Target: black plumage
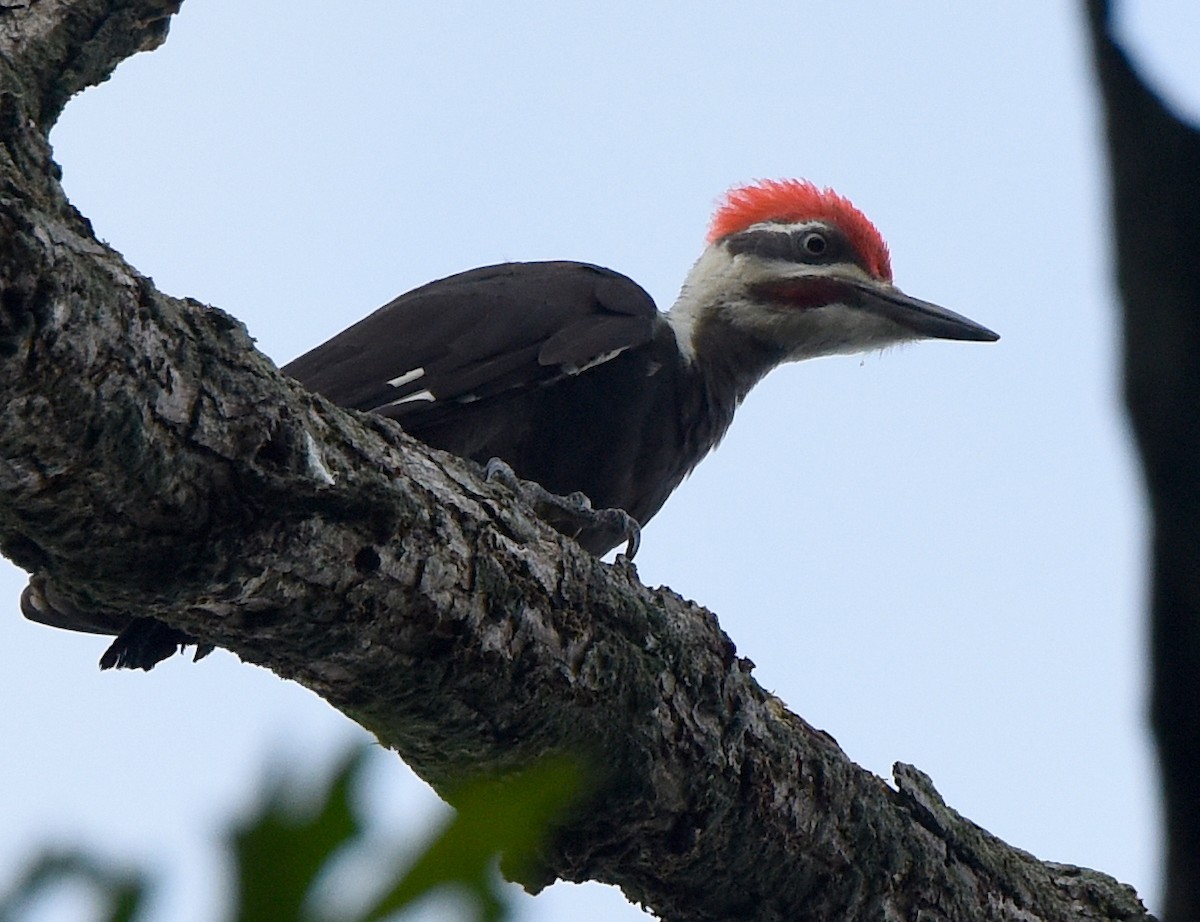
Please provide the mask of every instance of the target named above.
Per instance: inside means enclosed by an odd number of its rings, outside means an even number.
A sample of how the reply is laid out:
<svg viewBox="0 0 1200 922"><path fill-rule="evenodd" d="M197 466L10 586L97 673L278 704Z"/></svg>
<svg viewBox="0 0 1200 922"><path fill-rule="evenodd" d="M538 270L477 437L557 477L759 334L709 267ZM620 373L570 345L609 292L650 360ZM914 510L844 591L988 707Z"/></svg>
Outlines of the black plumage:
<svg viewBox="0 0 1200 922"><path fill-rule="evenodd" d="M583 492L596 508L619 508L644 525L727 428L737 400L713 406L695 368L685 358L671 326L643 288L619 273L589 264L562 261L507 264L476 269L434 282L409 292L282 368L310 389L345 407L376 412L397 420L408 433L433 446L482 463L500 457L522 478L535 481L553 493ZM579 542L595 553L607 551L613 542L584 534Z"/></svg>

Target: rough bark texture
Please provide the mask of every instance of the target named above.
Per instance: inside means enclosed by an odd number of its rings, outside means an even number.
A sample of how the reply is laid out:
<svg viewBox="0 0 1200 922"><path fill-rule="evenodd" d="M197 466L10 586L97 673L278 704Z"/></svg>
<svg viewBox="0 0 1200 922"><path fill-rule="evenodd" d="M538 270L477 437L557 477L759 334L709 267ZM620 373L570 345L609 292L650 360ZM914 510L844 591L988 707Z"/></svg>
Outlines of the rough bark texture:
<svg viewBox="0 0 1200 922"><path fill-rule="evenodd" d="M106 76L124 55L159 43L175 4L161 0L0 0L0 547L22 567L46 573L80 605L148 614L307 686L366 726L440 790L466 771L502 771L553 749L596 755L592 801L566 821L546 855L542 879L606 880L670 920L1148 919L1132 890L1101 874L1039 861L1002 843L950 810L918 770L897 766L898 791L851 763L828 736L814 729L759 687L710 613L666 590L647 590L629 565L606 566L531 518L503 491L479 481L466 463L422 449L385 420L342 412L287 380L253 348L241 325L215 308L165 297L94 235L61 194L44 135L69 94Z"/></svg>
<svg viewBox="0 0 1200 922"><path fill-rule="evenodd" d="M1153 576L1151 606L1151 636L1153 660L1152 715L1162 776L1166 821L1166 919L1172 922L1200 919L1200 258L1200 131L1178 119L1146 85L1110 34L1108 3L1089 3L1095 59L1105 111L1111 169L1114 254L1123 306L1125 396L1141 456L1153 514Z"/></svg>

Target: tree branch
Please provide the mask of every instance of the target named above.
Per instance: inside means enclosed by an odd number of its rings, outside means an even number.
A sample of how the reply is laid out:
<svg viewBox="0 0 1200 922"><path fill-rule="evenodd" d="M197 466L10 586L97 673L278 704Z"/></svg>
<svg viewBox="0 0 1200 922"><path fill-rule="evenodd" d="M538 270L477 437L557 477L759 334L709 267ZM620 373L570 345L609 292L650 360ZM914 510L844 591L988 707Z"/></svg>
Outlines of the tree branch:
<svg viewBox="0 0 1200 922"><path fill-rule="evenodd" d="M1173 921L1200 918L1200 428L1196 424L1200 393L1200 201L1194 192L1200 184L1200 131L1178 118L1148 87L1111 34L1109 3L1089 0L1088 10L1107 131L1117 278L1123 304L1125 399L1138 445L1153 515L1153 585L1151 603L1151 639L1154 667L1151 710L1162 776L1166 822L1166 918Z"/></svg>
<svg viewBox="0 0 1200 922"><path fill-rule="evenodd" d="M533 518L503 490L479 480L470 464L419 446L386 420L341 411L280 375L233 318L196 302L167 298L99 241L62 195L44 136L63 99L84 83L105 78L123 55L161 40L170 3L47 0L0 8L0 37L9 66L0 72L3 149L0 225L0 548L22 567L47 575L74 603L101 611L149 615L306 685L375 733L440 791L467 773L499 773L551 751L577 752L592 766L592 798L562 824L533 888L557 878L610 881L667 919L1148 919L1132 891L1101 874L1041 862L1005 845L948 809L919 771L898 765L898 791L851 763L831 738L804 722L758 685L711 613L669 591L642 587L631 565L605 566Z"/></svg>
<svg viewBox="0 0 1200 922"><path fill-rule="evenodd" d="M71 96L85 88L108 79L117 64L134 53L155 48L165 40L171 16L178 11L183 0L0 0L0 55L12 70L13 84L32 94L26 101L26 111L47 133Z"/></svg>

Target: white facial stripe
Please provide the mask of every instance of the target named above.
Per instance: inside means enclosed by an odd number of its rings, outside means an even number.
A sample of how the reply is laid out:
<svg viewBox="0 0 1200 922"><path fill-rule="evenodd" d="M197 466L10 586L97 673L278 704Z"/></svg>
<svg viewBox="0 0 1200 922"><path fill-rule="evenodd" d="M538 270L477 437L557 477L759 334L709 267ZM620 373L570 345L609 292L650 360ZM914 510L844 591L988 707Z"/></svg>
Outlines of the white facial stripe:
<svg viewBox="0 0 1200 922"><path fill-rule="evenodd" d="M761 230L770 232L789 233L800 232L810 230L825 230L831 227L830 223L819 221L793 222L766 221L747 226L743 231Z"/></svg>
<svg viewBox="0 0 1200 922"><path fill-rule="evenodd" d="M859 280L878 287L881 283L872 277L860 267L851 263L840 263L833 265L797 266L794 271L773 271L762 274L771 279L785 280L789 278L805 279L810 278L832 278L842 280Z"/></svg>
<svg viewBox="0 0 1200 922"><path fill-rule="evenodd" d="M709 245L689 272L678 297L666 318L675 334L678 347L687 360L691 361L695 355L695 326L697 318L704 310L728 300L728 294L733 291L741 292L745 284L739 270L735 270L733 259L725 248L718 245Z"/></svg>
<svg viewBox="0 0 1200 922"><path fill-rule="evenodd" d="M750 289L756 284L795 278L830 278L878 283L859 267L852 264L822 265L800 265L761 258L746 254L732 255L723 245L715 244L707 248L689 272L678 298L666 317L676 336L677 345L689 362L695 355L694 335L697 319L704 311L747 300ZM825 226L817 222L777 225L788 228ZM754 226L770 227L766 223Z"/></svg>
<svg viewBox="0 0 1200 922"><path fill-rule="evenodd" d="M796 263L788 259L772 258L750 252L744 252L730 256L731 266L736 266L736 275L746 287L764 281L797 277L803 278L826 277L863 281L878 286L881 281L873 277L855 262L849 261L825 264ZM809 222L790 224L765 222L753 225L753 229L776 233L826 229L828 225L821 222ZM717 244L716 248L724 248Z"/></svg>
<svg viewBox="0 0 1200 922"><path fill-rule="evenodd" d="M420 378L425 375L425 370L422 366L408 371L386 382L391 386L397 388Z"/></svg>
<svg viewBox="0 0 1200 922"><path fill-rule="evenodd" d="M917 337L886 318L845 305L829 304L817 310L795 311L781 310L762 303L750 294L758 285L796 280L827 278L853 284L860 282L876 288L890 288L855 264L802 265L761 258L750 253L734 255L719 243L708 247L688 274L678 298L666 318L675 334L679 349L689 362L696 357L696 324L707 313L733 328L766 334L767 338L796 344L788 356L792 361L821 355L869 350ZM813 225L811 221L803 225L780 225L789 228Z"/></svg>
<svg viewBox="0 0 1200 922"><path fill-rule="evenodd" d="M695 356L694 335L695 318L694 313L685 309L677 309L682 302L682 298L676 302L677 307L667 313L666 318L674 333L678 347L689 363Z"/></svg>

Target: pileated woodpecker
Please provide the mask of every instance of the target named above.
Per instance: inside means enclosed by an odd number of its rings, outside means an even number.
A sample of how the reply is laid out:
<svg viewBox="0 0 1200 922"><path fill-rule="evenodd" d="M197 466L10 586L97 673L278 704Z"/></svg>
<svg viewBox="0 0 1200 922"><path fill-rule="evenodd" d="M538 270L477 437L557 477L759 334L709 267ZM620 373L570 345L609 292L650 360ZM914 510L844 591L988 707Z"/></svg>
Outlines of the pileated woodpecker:
<svg viewBox="0 0 1200 922"><path fill-rule="evenodd" d="M622 510L643 525L727 431L737 407L757 381L778 364L831 354L859 352L924 338L995 341L998 334L956 313L906 295L893 284L888 249L876 227L845 198L805 181L763 181L730 191L712 218L707 247L691 270L671 311L662 314L639 284L612 270L578 262L511 263L471 270L413 289L283 368L284 372L341 406L386 415L427 444L482 463L499 458L518 476L556 494L583 493L596 509ZM120 636L101 664L150 667L186 638L169 628L135 625ZM72 612L44 579L35 576L22 598L23 612L33 620L78 630L99 630L93 618ZM610 523L577 534L585 549L600 555L620 542Z"/></svg>
<svg viewBox="0 0 1200 922"><path fill-rule="evenodd" d="M411 291L284 367L284 371L341 406L384 414L430 445L482 463L501 458L519 476L555 494L582 492L594 507L623 510L643 525L725 433L739 404L757 381L778 364L832 353L861 351L919 338L995 340L997 334L949 310L908 297L893 286L888 249L874 225L845 198L802 181L770 181L732 190L713 219L706 249L687 277L674 307L664 315L640 285L612 270L577 262L511 263L466 271ZM620 539L611 529L597 528L577 536L584 548L601 555Z"/></svg>

